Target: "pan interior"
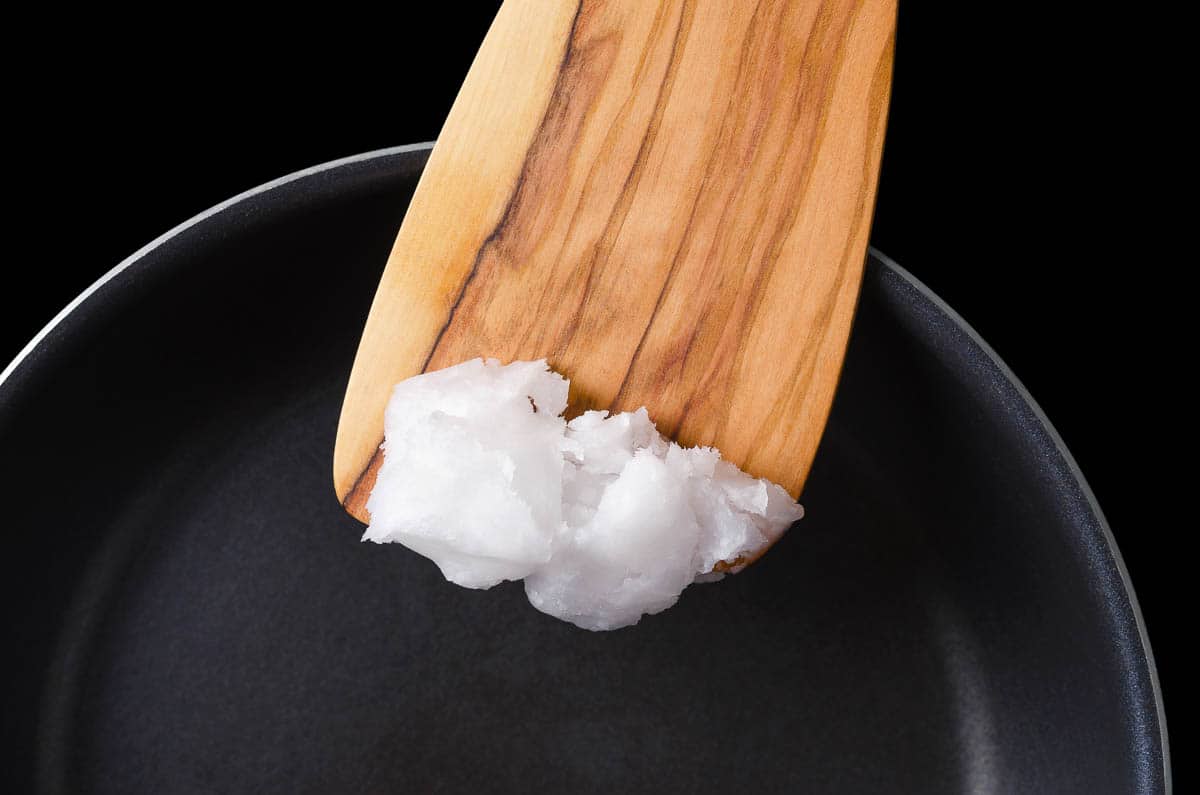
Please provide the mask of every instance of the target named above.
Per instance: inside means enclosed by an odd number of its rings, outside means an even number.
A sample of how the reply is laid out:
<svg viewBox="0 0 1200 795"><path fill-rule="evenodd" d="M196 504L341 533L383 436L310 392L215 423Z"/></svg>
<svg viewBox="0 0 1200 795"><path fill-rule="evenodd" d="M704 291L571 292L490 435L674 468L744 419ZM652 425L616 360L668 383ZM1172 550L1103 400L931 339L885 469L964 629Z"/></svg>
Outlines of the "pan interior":
<svg viewBox="0 0 1200 795"><path fill-rule="evenodd" d="M902 274L877 257L870 261L842 386L803 500L809 515L746 574L687 590L677 606L630 629L593 635L535 612L512 582L484 593L449 586L430 563L400 547L360 544L361 526L344 514L331 493L330 459L341 397L373 289L427 149L380 154L318 171L243 199L144 253L60 324L0 389L1 474L19 500L7 507L10 624L18 660L6 691L6 733L16 761L5 775L52 792L499 790L688 791L710 788L872 792L1153 790L1161 786L1161 741L1135 619L1087 496L1018 390L961 327Z"/></svg>

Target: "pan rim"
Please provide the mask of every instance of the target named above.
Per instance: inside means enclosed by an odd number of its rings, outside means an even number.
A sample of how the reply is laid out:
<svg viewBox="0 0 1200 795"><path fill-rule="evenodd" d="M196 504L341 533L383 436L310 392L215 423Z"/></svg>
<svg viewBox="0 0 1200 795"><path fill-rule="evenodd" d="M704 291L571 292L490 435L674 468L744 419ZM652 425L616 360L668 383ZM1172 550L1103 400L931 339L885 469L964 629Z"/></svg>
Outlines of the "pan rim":
<svg viewBox="0 0 1200 795"><path fill-rule="evenodd" d="M868 254L906 283L950 321L981 351L1020 398L1053 444L1065 467L1077 484L1088 508L1094 517L1130 607L1144 660L1154 704L1162 766L1158 772L1166 793L1173 791L1167 725L1158 672L1143 615L1129 573L1109 524L1086 478L1066 444L1040 405L1013 371L977 331L952 307L919 279L878 249L870 246ZM434 140L373 150L329 161L290 173L242 192L192 217L157 237L128 256L80 292L26 343L0 373L0 400L6 384L21 366L58 326L116 277L161 246L210 218L250 199L303 179L347 166L433 148Z"/></svg>
<svg viewBox="0 0 1200 795"><path fill-rule="evenodd" d="M138 261L187 230L224 211L254 197L299 180L348 165L424 149L433 149L434 140L373 150L317 164L288 174L246 190L195 215L155 238L128 256L85 288L32 337L0 373L0 388L13 375L21 364L53 330L102 287Z"/></svg>
<svg viewBox="0 0 1200 795"><path fill-rule="evenodd" d="M993 348L958 312L919 279L882 252L872 246L868 253L905 281L957 327L976 345L1019 396L1041 426L1080 489L1090 511L1094 516L1121 582L1134 619L1155 705L1155 713L1161 744L1163 792L1173 792L1167 725L1158 672L1144 619L1131 578L1110 525L1082 470L1054 425L1026 386Z"/></svg>

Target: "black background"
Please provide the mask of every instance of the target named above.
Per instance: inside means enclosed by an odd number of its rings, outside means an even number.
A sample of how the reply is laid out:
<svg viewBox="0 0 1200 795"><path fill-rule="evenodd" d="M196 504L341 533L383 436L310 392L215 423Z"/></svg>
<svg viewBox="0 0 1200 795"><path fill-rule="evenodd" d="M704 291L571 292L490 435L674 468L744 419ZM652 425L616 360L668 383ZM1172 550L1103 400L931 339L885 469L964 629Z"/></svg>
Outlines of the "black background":
<svg viewBox="0 0 1200 795"><path fill-rule="evenodd" d="M1169 135L1173 118L1149 88L1157 76L1131 68L1140 20L1022 6L902 2L892 107L872 242L944 297L990 342L1036 397L1078 459L1117 535L1149 626L1173 729L1183 641L1183 544L1197 523L1181 506L1189 492L1168 454L1192 432L1180 380L1195 354L1168 353L1189 319L1180 299L1191 254L1171 242L1179 228L1158 185L1179 179ZM477 2L409 18L388 18L344 8L258 21L210 10L191 19L75 17L67 24L43 19L25 29L28 54L7 59L8 198L22 209L8 212L6 262L0 296L0 361L7 361L78 292L138 247L199 211L249 187L308 165L376 148L434 138L497 4Z"/></svg>

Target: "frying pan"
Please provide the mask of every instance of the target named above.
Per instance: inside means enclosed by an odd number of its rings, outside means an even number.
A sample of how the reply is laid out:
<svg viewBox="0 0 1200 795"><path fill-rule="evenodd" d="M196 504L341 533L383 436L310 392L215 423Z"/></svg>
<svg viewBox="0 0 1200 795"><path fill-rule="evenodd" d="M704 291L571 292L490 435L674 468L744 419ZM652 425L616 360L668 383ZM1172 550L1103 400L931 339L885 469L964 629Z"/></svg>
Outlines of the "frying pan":
<svg viewBox="0 0 1200 795"><path fill-rule="evenodd" d="M6 791L93 792L696 791L702 789L877 792L1164 792L1169 786L1165 725L1147 636L1120 555L1082 476L1045 417L999 359L955 313L882 253L872 252L839 394L803 499L809 515L748 573L687 590L676 607L624 631L590 634L530 609L517 582L480 593L447 585L429 562L398 546L367 545L332 495L330 459L340 401L374 286L430 145L383 150L310 169L250 191L195 218L136 253L69 306L0 377L0 472L5 491L4 611L7 640L3 745Z"/></svg>

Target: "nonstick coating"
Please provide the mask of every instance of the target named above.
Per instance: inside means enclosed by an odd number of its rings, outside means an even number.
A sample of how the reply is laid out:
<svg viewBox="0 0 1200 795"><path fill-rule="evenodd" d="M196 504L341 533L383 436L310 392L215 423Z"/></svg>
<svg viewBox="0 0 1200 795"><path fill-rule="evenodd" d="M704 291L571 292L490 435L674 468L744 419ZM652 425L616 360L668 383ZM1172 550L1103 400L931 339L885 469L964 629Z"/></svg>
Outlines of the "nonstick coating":
<svg viewBox="0 0 1200 795"><path fill-rule="evenodd" d="M377 279L428 150L424 145L375 153L303 172L233 200L146 247L63 316L0 383L0 468L5 496L4 608L9 615L4 715L5 791L90 792L696 791L706 789L871 792L1160 792L1166 788L1165 737L1145 632L1111 537L1066 450L1007 370L958 318L910 276L877 254L871 258L839 396L803 499L809 515L746 574L687 590L677 606L628 630L591 634L532 610L517 583L477 592L447 585L432 564L401 547L358 543L363 528L341 511L331 486L331 455L341 396Z"/></svg>

